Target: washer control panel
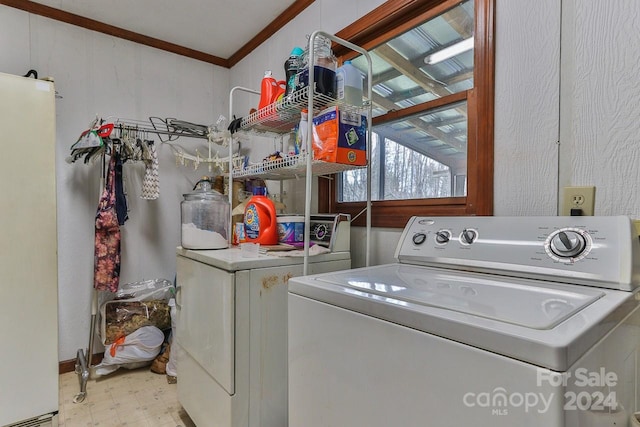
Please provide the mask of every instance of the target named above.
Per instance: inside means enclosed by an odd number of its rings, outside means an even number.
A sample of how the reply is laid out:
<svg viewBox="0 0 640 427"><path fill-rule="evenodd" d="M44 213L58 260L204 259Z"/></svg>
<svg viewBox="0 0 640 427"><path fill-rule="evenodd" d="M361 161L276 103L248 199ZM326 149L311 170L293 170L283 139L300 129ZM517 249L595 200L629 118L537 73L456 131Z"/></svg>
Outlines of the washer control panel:
<svg viewBox="0 0 640 427"><path fill-rule="evenodd" d="M630 218L622 216L610 217L413 217L407 224L396 250L396 257L400 262L510 275L518 277L527 277L627 290L631 290L640 284L640 241Z"/></svg>

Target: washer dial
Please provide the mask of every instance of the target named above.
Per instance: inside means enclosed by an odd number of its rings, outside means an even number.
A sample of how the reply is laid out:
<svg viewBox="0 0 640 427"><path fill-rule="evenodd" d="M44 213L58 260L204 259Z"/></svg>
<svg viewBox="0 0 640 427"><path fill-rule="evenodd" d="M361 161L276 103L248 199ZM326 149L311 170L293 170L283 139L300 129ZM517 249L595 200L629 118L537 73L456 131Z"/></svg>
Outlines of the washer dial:
<svg viewBox="0 0 640 427"><path fill-rule="evenodd" d="M563 262L574 261L581 259L586 256L591 248L591 240L589 235L584 230L571 228L565 228L556 231L549 236L545 244L545 248L550 256L555 259Z"/></svg>
<svg viewBox="0 0 640 427"><path fill-rule="evenodd" d="M476 229L466 228L461 232L460 237L460 242L464 244L471 244L476 241L478 237L478 233Z"/></svg>
<svg viewBox="0 0 640 427"><path fill-rule="evenodd" d="M435 233L435 242L438 244L445 244L449 242L451 238L451 233L450 231L445 229L441 229Z"/></svg>
<svg viewBox="0 0 640 427"><path fill-rule="evenodd" d="M420 232L413 235L412 240L415 245L420 245L424 243L427 237L425 233Z"/></svg>

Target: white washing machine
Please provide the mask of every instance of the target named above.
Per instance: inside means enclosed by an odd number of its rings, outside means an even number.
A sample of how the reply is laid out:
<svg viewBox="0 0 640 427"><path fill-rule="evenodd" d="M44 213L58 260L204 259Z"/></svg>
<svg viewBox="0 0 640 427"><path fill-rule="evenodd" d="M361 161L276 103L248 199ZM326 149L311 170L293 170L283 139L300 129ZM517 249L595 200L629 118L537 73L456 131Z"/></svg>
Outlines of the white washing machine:
<svg viewBox="0 0 640 427"><path fill-rule="evenodd" d="M407 223L396 251L397 263L290 279L289 286L289 427L353 427L546 426L627 426L639 405L640 314L637 287L640 282L640 244L631 221L625 217L414 217Z"/></svg>
<svg viewBox="0 0 640 427"><path fill-rule="evenodd" d="M178 400L198 427L283 427L287 425L287 284L290 278L303 274L303 257L281 257L261 254L245 259L238 248L215 250L189 250L177 248L178 317L177 332L178 353ZM347 269L351 266L350 253L345 251L309 257L309 272L317 273Z"/></svg>

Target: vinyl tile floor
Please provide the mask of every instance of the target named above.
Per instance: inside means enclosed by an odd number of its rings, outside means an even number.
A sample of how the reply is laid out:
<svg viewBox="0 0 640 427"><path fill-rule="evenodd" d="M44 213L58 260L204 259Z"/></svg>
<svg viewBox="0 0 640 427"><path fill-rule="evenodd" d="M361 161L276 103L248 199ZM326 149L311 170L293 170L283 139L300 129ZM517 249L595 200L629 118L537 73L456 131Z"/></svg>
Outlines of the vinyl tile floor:
<svg viewBox="0 0 640 427"><path fill-rule="evenodd" d="M121 369L105 377L89 380L86 387L87 395L82 403L73 403L74 396L80 391L78 376L73 372L59 375L59 427L117 427L121 426L136 427L196 427L179 403L177 397L177 384L168 384L166 376L152 373L148 367L135 370Z"/></svg>

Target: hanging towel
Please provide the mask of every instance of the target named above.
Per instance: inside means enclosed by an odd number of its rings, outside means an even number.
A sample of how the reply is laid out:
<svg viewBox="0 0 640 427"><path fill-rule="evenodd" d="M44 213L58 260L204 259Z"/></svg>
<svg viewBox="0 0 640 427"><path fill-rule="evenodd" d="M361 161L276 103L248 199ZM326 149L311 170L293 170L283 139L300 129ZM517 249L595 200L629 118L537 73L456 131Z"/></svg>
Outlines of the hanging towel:
<svg viewBox="0 0 640 427"><path fill-rule="evenodd" d="M116 208L115 180L116 164L116 156L112 155L109 162L106 184L100 199L96 215L95 224L95 243L94 266L94 289L101 291L107 291L114 292L118 291L120 267L120 245L121 237Z"/></svg>
<svg viewBox="0 0 640 427"><path fill-rule="evenodd" d="M141 198L148 200L155 200L159 198L159 169L157 152L153 143L152 142L148 144L151 159L145 161L145 173L142 184Z"/></svg>

